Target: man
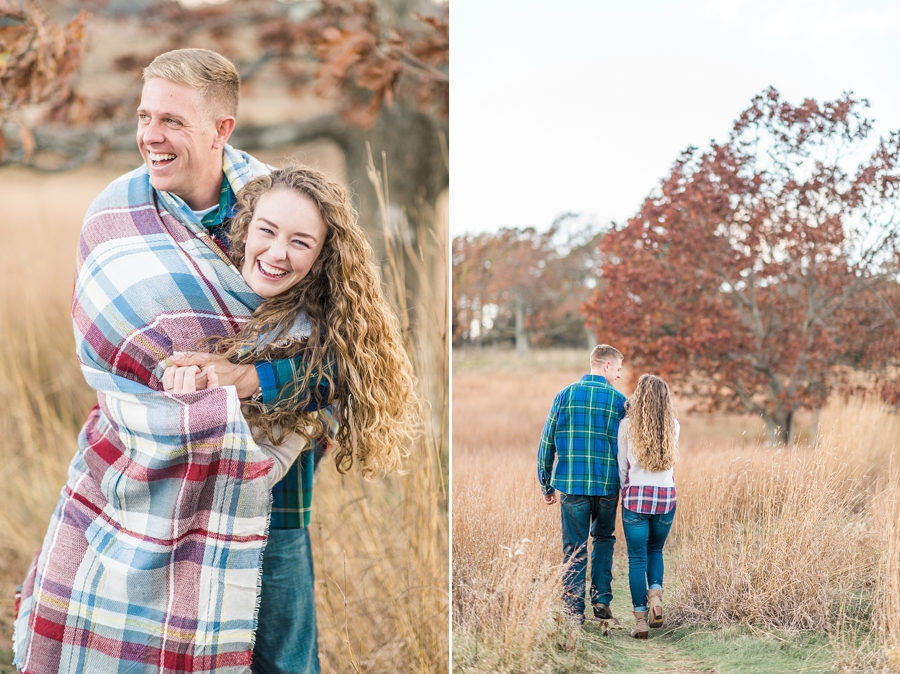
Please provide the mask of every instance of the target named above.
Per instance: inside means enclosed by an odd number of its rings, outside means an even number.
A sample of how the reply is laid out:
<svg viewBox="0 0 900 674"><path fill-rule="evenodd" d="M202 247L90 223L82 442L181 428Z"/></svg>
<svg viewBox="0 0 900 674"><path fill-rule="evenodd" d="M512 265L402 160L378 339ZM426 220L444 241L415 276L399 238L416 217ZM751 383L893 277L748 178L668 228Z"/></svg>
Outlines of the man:
<svg viewBox="0 0 900 674"><path fill-rule="evenodd" d="M538 477L545 503L551 505L557 502L556 491L560 492L560 503L564 562L571 563L564 580L564 603L567 610L583 625L584 619L588 534L593 540L590 596L594 615L599 620L613 620L609 607L612 599L611 572L615 539L614 533L619 487L617 456L617 438L619 422L625 415L625 396L610 385L620 378L623 355L610 345L598 345L591 351L589 373L557 394L544 427L538 453Z"/></svg>
<svg viewBox="0 0 900 674"><path fill-rule="evenodd" d="M260 491L260 465L235 398L254 398L268 404L287 396L302 379L302 359L237 365L206 354L183 353L172 358L178 365L214 366L222 388L184 399L163 395L159 360L175 351L190 352L199 340L238 326L260 301L238 277L227 257L227 232L241 186L268 168L226 144L235 126L240 84L238 72L227 59L206 49L181 49L158 56L144 71L136 138L145 166L113 182L91 206L83 228L73 310L78 352L88 381L98 392L100 407L88 419L45 545L25 585L33 590L16 625L16 663L22 671L160 671L247 671L257 582L261 589L252 665L256 673L319 672L311 553L307 528L313 464L308 452L302 470L296 463L269 495ZM271 515L260 580L259 559L270 501ZM167 464L167 445L177 460ZM82 634L67 631L75 623Z"/></svg>
<svg viewBox="0 0 900 674"><path fill-rule="evenodd" d="M182 198L218 243L223 243L230 217L236 207L236 194L223 169L224 147L235 126L240 82L235 66L219 54L198 49L173 50L156 58L143 72L144 85L138 112L137 142L154 188ZM296 464L273 490L273 511L263 565L258 628L253 658L255 671L262 673L319 672L313 592L313 568L307 528L303 525L301 493L303 481L307 490L312 486ZM273 402L285 387L290 386L300 363L285 361L239 366L215 361L220 385L235 384L240 398L248 398L258 393L263 403ZM174 359L178 365L207 365L214 360L200 353Z"/></svg>

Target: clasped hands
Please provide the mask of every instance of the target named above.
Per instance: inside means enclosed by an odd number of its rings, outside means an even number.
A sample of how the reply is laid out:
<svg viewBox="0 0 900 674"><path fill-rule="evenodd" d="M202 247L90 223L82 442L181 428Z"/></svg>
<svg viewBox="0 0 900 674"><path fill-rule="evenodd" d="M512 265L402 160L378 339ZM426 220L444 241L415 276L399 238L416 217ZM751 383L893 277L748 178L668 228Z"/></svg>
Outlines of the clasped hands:
<svg viewBox="0 0 900 674"><path fill-rule="evenodd" d="M174 365L167 367L162 378L164 392L176 394L189 393L206 389L234 385L240 399L249 398L259 389L259 380L254 364L234 364L219 355L193 352L174 352L171 358Z"/></svg>

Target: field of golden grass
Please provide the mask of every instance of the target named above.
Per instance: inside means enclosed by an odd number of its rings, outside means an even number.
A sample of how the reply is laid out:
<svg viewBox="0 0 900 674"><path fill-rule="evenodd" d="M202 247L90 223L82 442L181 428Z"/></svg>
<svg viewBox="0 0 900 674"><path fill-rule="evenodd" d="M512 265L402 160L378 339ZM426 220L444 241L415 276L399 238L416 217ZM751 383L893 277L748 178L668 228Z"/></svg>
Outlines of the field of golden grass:
<svg viewBox="0 0 900 674"><path fill-rule="evenodd" d="M322 671L329 672L447 672L449 665L449 577L447 398L448 381L444 299L433 299L411 352L428 406L423 437L411 452L408 474L367 482L354 470L342 477L328 461L320 467L316 480L311 526ZM75 357L69 309L80 220L89 203L118 171L110 172L91 167L63 175L38 177L20 171L4 170L0 176L0 198L6 206L0 260L6 279L0 292L0 468L4 488L0 500L0 651L10 649L14 591L42 540L76 447L77 434L95 397L84 383ZM444 290L423 282L425 297L445 298Z"/></svg>
<svg viewBox="0 0 900 674"><path fill-rule="evenodd" d="M900 482L897 457L900 446L900 415L872 402L836 399L820 413L818 438L811 448L808 415L798 443L788 448L768 446L761 421L737 415L693 415L680 399L681 454L675 469L679 509L666 549L666 609L668 625L702 625L704 630L738 625L763 634L825 634L831 646L830 665L836 671L894 671L900 669ZM513 354L454 352L453 397L453 646L455 670L470 672L582 671L585 664L567 654L580 631L559 618L562 568L559 507L544 505L536 479L536 453L542 427L555 393L588 371L578 363L587 353L549 352L517 362ZM616 594L612 610L629 626L631 607L627 589ZM627 576L627 558L618 522L615 573Z"/></svg>

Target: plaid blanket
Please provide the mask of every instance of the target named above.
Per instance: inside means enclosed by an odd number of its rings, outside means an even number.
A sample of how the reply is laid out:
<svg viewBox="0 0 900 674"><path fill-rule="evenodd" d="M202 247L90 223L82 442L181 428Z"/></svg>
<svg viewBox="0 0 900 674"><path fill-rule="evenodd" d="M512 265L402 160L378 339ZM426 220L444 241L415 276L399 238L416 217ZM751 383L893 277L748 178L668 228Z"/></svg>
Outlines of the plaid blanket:
<svg viewBox="0 0 900 674"><path fill-rule="evenodd" d="M254 639L261 557L266 541L271 494L264 478L272 464L252 440L233 386L176 396L162 392L161 376L172 351L194 350L200 337L235 333L260 302L180 198L152 190L145 166L113 182L89 209L81 235L73 309L77 351L87 381L97 391L98 404L89 415L42 548L26 580L14 637L15 663L25 673L248 672ZM227 146L224 167L234 191L267 167Z"/></svg>

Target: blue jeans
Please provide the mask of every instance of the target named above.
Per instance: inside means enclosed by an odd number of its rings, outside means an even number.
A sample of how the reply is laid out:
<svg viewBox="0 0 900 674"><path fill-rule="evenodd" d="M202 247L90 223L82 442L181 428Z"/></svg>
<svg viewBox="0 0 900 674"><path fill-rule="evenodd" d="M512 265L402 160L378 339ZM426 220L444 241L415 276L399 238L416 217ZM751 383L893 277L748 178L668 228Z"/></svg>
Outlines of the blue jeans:
<svg viewBox="0 0 900 674"><path fill-rule="evenodd" d="M618 502L618 491L608 496L593 496L560 494L564 562L571 562L564 579L564 602L567 610L572 613L580 620L584 620L587 555L587 542L589 533L593 541L591 564L591 585L590 594L592 607L600 603L609 605L612 599L612 565L615 540L615 518Z"/></svg>
<svg viewBox="0 0 900 674"><path fill-rule="evenodd" d="M257 632L251 671L256 674L320 674L317 644L313 567L308 528L294 529L270 529L268 541L263 557L261 591Z"/></svg>
<svg viewBox="0 0 900 674"><path fill-rule="evenodd" d="M669 513L655 515L635 513L623 507L622 512L622 523L627 546L629 567L629 584L634 610L646 610L648 586L663 584L664 566L662 550L674 520L675 507Z"/></svg>

